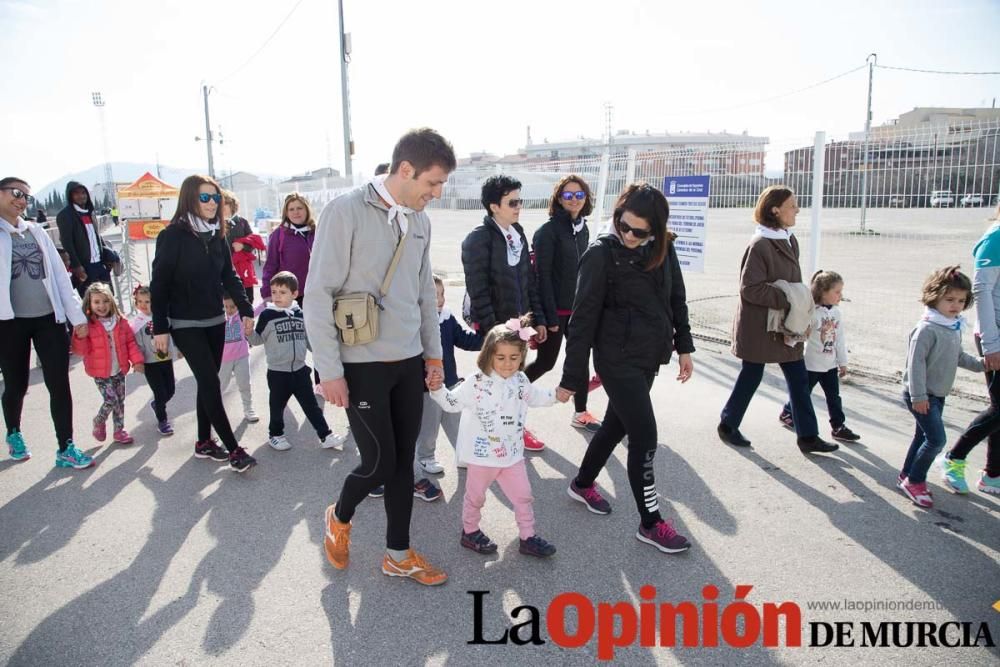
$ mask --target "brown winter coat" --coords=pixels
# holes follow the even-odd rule
[[[791,245],[783,240],[767,239],[761,236],[755,236],[748,245],[741,262],[740,285],[740,297],[733,326],[732,351],[735,356],[745,361],[759,363],[780,363],[801,360],[804,353],[804,344],[800,342],[793,347],[786,346],[781,334],[767,332],[767,318],[769,308],[788,310],[789,302],[782,290],[771,285],[775,281],[783,279],[791,283],[803,282],[799,262],[799,246],[796,238],[791,236]]]

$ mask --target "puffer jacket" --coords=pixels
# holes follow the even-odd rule
[[[653,249],[652,243],[633,249],[626,248],[615,234],[602,234],[588,249],[581,260],[578,285],[567,336],[566,355],[561,386],[577,391],[586,391],[588,380],[588,353],[593,349],[594,365],[599,375],[611,377],[636,371],[645,372],[656,371],[660,365],[668,363],[674,350],[681,355],[695,351],[689,324],[684,281],[672,239],[663,266],[648,272],[643,268]]]
[[[584,224],[581,230],[574,234],[573,229],[573,221],[566,209],[561,209],[536,231],[533,238],[533,247],[539,294],[547,322],[551,325],[557,325],[559,313],[568,313],[572,308],[575,295],[578,270],[580,259],[588,247],[590,238],[588,226]]]
[[[535,276],[531,266],[528,241],[521,225],[515,222],[511,228],[522,237],[523,249],[517,266],[509,266],[507,260],[507,242],[498,225],[487,215],[483,223],[472,230],[463,241],[461,255],[470,307],[470,319],[484,334],[495,325],[513,318],[531,314],[534,326],[546,326],[550,324],[544,312],[538,292]]]
[[[96,378],[110,378],[112,366],[110,336],[98,319],[91,318],[88,324],[88,335],[83,338],[72,335],[72,352],[83,357],[85,371],[88,376]],[[144,356],[136,340],[129,322],[121,316],[110,334],[115,336],[115,349],[120,372],[126,375],[134,364],[144,363]]]

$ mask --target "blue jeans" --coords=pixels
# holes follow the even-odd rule
[[[801,438],[814,437],[818,435],[818,426],[810,395],[811,389],[804,360],[798,360],[779,364],[787,383],[793,418],[797,435]],[[722,411],[720,418],[721,423],[733,429],[738,429],[753,397],[763,377],[765,364],[743,361],[742,367],[730,396]]]
[[[808,371],[808,377],[810,396],[816,384],[820,384],[825,395],[831,427],[835,430],[845,425],[846,419],[842,406],[842,402],[839,391],[839,368],[834,368],[823,373]],[[783,408],[783,413],[791,413],[790,403],[786,402]]]
[[[920,483],[925,482],[927,473],[935,458],[941,451],[946,443],[946,436],[943,420],[943,410],[945,402],[944,397],[928,396],[929,408],[926,415],[920,414],[913,410],[911,399],[907,391],[903,392],[904,403],[916,420],[915,434],[908,451],[901,473],[913,483]]]

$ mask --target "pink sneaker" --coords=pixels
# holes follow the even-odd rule
[[[134,443],[134,439],[125,429],[121,429],[115,431],[113,435],[113,442],[120,444],[130,444]]]
[[[920,483],[911,483],[908,479],[902,483],[901,488],[913,503],[923,508],[929,508],[933,507],[933,500],[930,492],[927,486],[926,482]]]
[[[106,423],[99,423],[95,421],[92,433],[93,437],[99,442],[104,442],[107,437],[107,432]]]
[[[544,442],[536,438],[531,432],[524,428],[523,435],[524,451],[537,452],[544,450],[545,446]]]

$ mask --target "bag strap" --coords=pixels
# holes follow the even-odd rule
[[[406,239],[406,235],[402,235],[398,243],[390,265],[380,288],[379,305],[381,309],[381,301],[386,296],[392,281],[395,272],[402,254]]]

